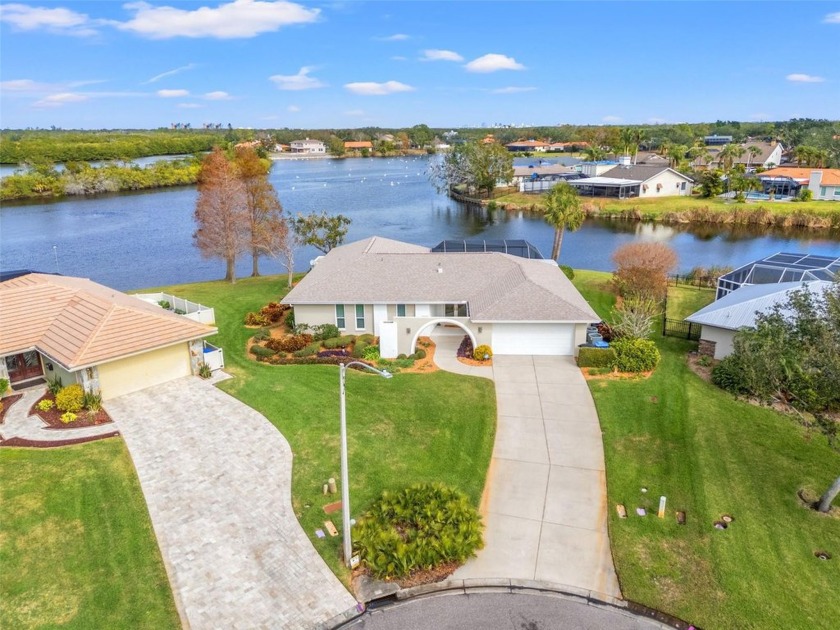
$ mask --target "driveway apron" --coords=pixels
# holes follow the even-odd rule
[[[486,523],[485,547],[477,556],[455,572],[452,578],[506,578],[550,582],[593,591],[613,597],[621,596],[611,557],[607,528],[605,471],[601,431],[595,407],[584,378],[571,357],[525,356],[495,356],[493,370],[496,391],[498,420],[494,449],[482,503],[482,512]]]
[[[137,472],[184,626],[191,628],[313,628],[357,605],[352,597],[320,558],[298,523],[291,505],[292,450],[283,436],[263,415],[196,377],[187,377],[109,401],[106,406],[128,445]]]

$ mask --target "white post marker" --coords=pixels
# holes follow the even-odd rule
[[[665,514],[666,499],[665,495],[660,497],[659,505],[658,516],[660,519],[664,518]]]

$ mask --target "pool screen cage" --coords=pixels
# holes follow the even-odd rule
[[[524,240],[444,240],[432,248],[431,252],[444,253],[466,253],[497,252],[504,253],[528,259],[536,259],[540,260],[544,258],[534,245]]]
[[[836,281],[840,278],[840,257],[791,253],[778,253],[750,263],[719,277],[717,285],[716,300],[743,286],[748,285],[819,280]]]

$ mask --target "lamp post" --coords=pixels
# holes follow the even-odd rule
[[[346,395],[345,391],[346,369],[351,366],[358,365],[387,379],[392,378],[392,374],[384,370],[379,370],[365,363],[358,361],[352,361],[346,364],[340,363],[340,433],[341,467],[342,512],[343,549],[345,563],[349,567],[351,566],[352,548],[352,541],[351,537],[348,456],[346,420]]]

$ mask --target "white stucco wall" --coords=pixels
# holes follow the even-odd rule
[[[639,197],[690,196],[693,184],[671,171],[665,170],[644,183],[641,187]],[[685,190],[682,189],[682,182],[685,182]],[[661,188],[657,187],[661,184]]]
[[[715,349],[714,358],[718,360],[722,359],[732,353],[733,349],[733,342],[735,331],[726,329],[703,325],[701,329],[701,339],[708,341],[715,342]]]
[[[103,364],[98,366],[100,390],[104,401],[105,400],[143,389],[191,374],[190,358],[188,344],[184,342],[179,344]]]

